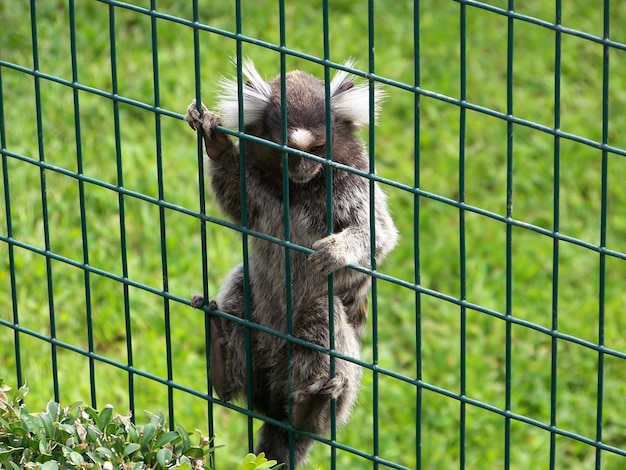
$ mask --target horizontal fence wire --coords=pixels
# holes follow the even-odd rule
[[[412,84],[391,78],[380,57],[374,62],[376,16],[385,8],[369,1],[367,72],[331,60],[332,42],[327,42],[322,58],[290,47],[283,28],[279,45],[244,34],[241,19],[246,7],[238,1],[235,33],[200,21],[199,2],[194,0],[192,20],[159,11],[155,0],[151,0],[149,8],[114,0],[98,0],[109,9],[110,90],[82,84],[77,51],[76,17],[79,4],[68,1],[71,80],[40,69],[37,2],[30,2],[32,68],[0,56],[0,144],[5,226],[0,233],[0,243],[7,255],[1,266],[7,271],[8,298],[11,306],[0,318],[0,327],[12,332],[12,372],[19,386],[30,380],[23,374],[27,364],[38,359],[27,356],[25,340],[35,340],[49,347],[53,399],[63,399],[58,362],[62,351],[87,359],[90,402],[101,405],[103,382],[96,376],[100,364],[125,372],[129,410],[136,416],[137,379],[145,379],[166,388],[169,425],[178,420],[177,400],[182,393],[205,401],[209,434],[219,433],[213,421],[216,407],[247,417],[248,449],[253,450],[253,421],[260,420],[331,447],[333,468],[337,466],[338,451],[350,453],[368,462],[374,468],[410,468],[389,458],[379,445],[381,401],[386,399],[378,387],[385,378],[413,387],[415,391],[413,427],[405,432],[415,434],[414,458],[418,467],[429,467],[423,456],[426,439],[422,425],[426,391],[457,403],[459,418],[457,428],[445,431],[458,434],[459,467],[469,466],[467,453],[472,436],[468,425],[471,406],[503,418],[504,468],[513,468],[512,455],[521,443],[514,440],[514,423],[522,423],[550,433],[548,467],[558,468],[558,438],[567,438],[594,449],[596,469],[602,467],[604,451],[626,457],[626,447],[604,443],[606,360],[626,361],[626,349],[606,343],[607,262],[626,262],[626,252],[607,247],[610,159],[626,157],[626,149],[609,143],[609,94],[613,73],[609,74],[609,61],[613,52],[626,52],[626,44],[610,39],[610,1],[603,1],[603,37],[563,26],[560,0],[555,1],[555,22],[519,13],[511,0],[506,8],[470,0],[453,0],[459,6],[459,90],[458,98],[422,87],[420,16],[425,7],[414,1],[413,22],[415,69]],[[189,95],[201,101],[202,61],[207,52],[200,47],[201,35],[215,35],[233,42],[238,64],[244,56],[243,46],[254,46],[280,55],[280,71],[285,72],[288,58],[298,59],[324,67],[326,83],[332,71],[347,71],[371,83],[370,117],[372,122],[374,83],[412,94],[414,102],[414,185],[374,174],[376,129],[373,125],[368,132],[370,171],[363,171],[288,147],[285,121],[281,144],[220,126],[217,130],[240,140],[242,168],[246,142],[261,143],[288,155],[304,157],[324,165],[330,172],[347,171],[403,195],[413,199],[412,233],[402,234],[402,243],[413,244],[413,277],[392,276],[372,262],[372,268],[349,264],[349,268],[372,277],[372,360],[350,357],[333,350],[305,342],[286,332],[278,332],[226,312],[205,310],[204,343],[209,344],[209,314],[246,326],[248,350],[251,330],[276,335],[291,347],[299,345],[354,364],[373,374],[372,447],[359,447],[341,442],[333,424],[330,438],[294,429],[290,423],[277,422],[254,411],[251,403],[223,403],[209,391],[186,385],[173,357],[176,349],[174,307],[191,305],[185,292],[171,290],[172,236],[168,220],[173,213],[196,221],[203,274],[196,287],[209,299],[209,267],[220,248],[213,245],[207,230],[224,228],[240,236],[244,262],[247,266],[249,239],[260,239],[284,247],[287,267],[293,252],[311,254],[314,250],[291,242],[288,223],[282,239],[247,228],[245,214],[240,225],[227,221],[206,209],[203,171],[198,172],[198,210],[167,199],[168,169],[162,132],[165,117],[181,121],[183,114],[162,106],[160,34],[162,21],[192,30],[195,88]],[[602,47],[602,127],[600,141],[561,129],[561,80],[563,41],[567,36],[579,38]],[[552,127],[516,116],[514,72],[518,47],[514,47],[514,30],[523,23],[554,33],[554,103]],[[507,23],[506,112],[468,101],[466,81],[468,55],[467,17],[474,9],[503,18]],[[564,216],[560,207],[564,141],[578,143],[601,153],[600,234],[598,243],[562,232]],[[491,117],[506,125],[506,209],[501,213],[467,202],[468,111]],[[514,217],[515,132],[520,126],[553,138],[552,224],[549,228]],[[458,116],[458,197],[454,198],[422,187],[420,146],[425,118],[421,110],[424,97],[455,108]],[[551,298],[549,327],[516,316],[512,295],[515,229],[538,235],[551,243]],[[506,302],[503,309],[472,302],[468,292],[468,217],[471,213],[500,224],[506,232],[504,282]],[[560,331],[559,294],[565,290],[558,259],[570,245],[597,256],[598,322],[596,340]],[[515,357],[513,347],[514,326],[542,334],[550,344],[550,387],[548,420],[544,421],[513,411],[511,379]],[[558,371],[564,345],[578,346],[597,355],[595,408],[596,424],[592,437],[559,425],[557,387],[563,373]],[[475,312],[497,320],[505,327],[504,387],[502,405],[471,397],[467,383],[468,327]],[[458,308],[460,325],[458,351],[460,364],[458,392],[424,379],[425,358],[419,346],[426,334],[423,317],[427,298]],[[456,294],[445,293],[423,283],[422,261],[426,254],[420,222],[432,203],[455,210],[458,224],[458,258],[460,283]],[[378,286],[383,283],[413,295],[416,349],[414,375],[379,363],[378,322],[384,322]],[[149,19],[153,88],[152,103],[125,96],[118,83],[118,17],[121,12]],[[124,177],[121,106],[153,115],[154,148],[145,150],[155,156],[152,163],[157,182],[156,196],[129,187]],[[83,165],[85,156],[83,110],[88,96],[107,99],[114,115],[114,155],[107,162],[115,168],[115,183],[90,175]],[[41,84],[55,84],[72,92],[73,122],[56,123],[74,129],[76,168],[51,163],[49,144],[44,138],[42,95],[48,92]],[[158,210],[153,228],[160,240],[158,286],[133,278],[128,258],[132,249],[127,238],[129,204],[138,204]],[[136,336],[142,334],[134,324],[131,288],[160,298],[164,332],[160,342],[166,357],[164,373],[154,373],[136,364]],[[121,271],[105,270],[93,264],[94,243],[90,237],[90,190],[102,189],[116,197]],[[72,258],[55,249],[50,237],[56,230],[50,219],[51,175],[65,176],[77,184],[79,254]],[[122,287],[124,328],[122,357],[99,352],[93,328],[97,309],[95,279],[107,279]],[[86,348],[59,338],[59,285],[53,273],[58,264],[80,270],[85,301]],[[13,129],[6,117],[8,73],[33,82],[37,140],[32,153],[12,148],[6,132]],[[48,332],[25,326],[29,311],[19,308],[18,293],[26,290],[15,259],[19,250],[44,261],[46,284],[36,288],[46,291]],[[23,231],[15,228],[17,189],[10,176],[18,169],[38,171],[43,239],[41,244],[20,237]],[[198,167],[202,167],[202,140],[197,138]],[[243,86],[240,64],[237,69],[240,100]],[[289,195],[285,192],[285,220],[289,220]],[[245,209],[245,178],[241,177],[242,202]],[[324,22],[328,21],[329,2],[324,2]],[[206,376],[210,360],[206,347]],[[372,190],[371,213],[376,206]]]

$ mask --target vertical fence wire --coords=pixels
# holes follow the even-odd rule
[[[206,214],[204,158],[202,133],[198,131],[196,141],[196,147],[198,174],[198,204],[200,219],[200,243],[203,299],[207,302],[209,298],[208,277],[208,260]],[[200,51],[199,10],[198,0],[193,0],[192,5],[193,29],[193,48],[194,68],[195,98],[198,111],[202,114],[201,60]],[[204,317],[205,370],[207,381],[207,396],[212,399],[212,385],[210,379],[210,354],[211,330],[210,313],[205,310]],[[208,433],[211,438],[215,437],[214,425],[213,400],[207,399],[207,408]],[[209,453],[209,468],[215,468],[215,453]]]
[[[279,15],[280,75],[280,85],[281,107],[280,111],[281,119],[281,143],[284,147],[288,144],[287,85],[286,80],[287,69],[286,40],[286,21],[285,0],[280,0],[278,5]],[[284,226],[283,237],[286,242],[291,241],[289,180],[288,169],[289,154],[283,150],[282,155],[282,187],[283,221]],[[284,249],[285,273],[286,334],[290,339],[293,334],[293,307],[291,285],[292,280],[291,265],[291,249],[286,245]],[[288,386],[287,390],[288,396],[288,423],[293,426],[293,381],[292,362],[294,345],[291,341],[287,341]],[[290,469],[295,466],[295,441],[296,437],[290,428],[288,432],[290,450],[289,455]]]
[[[558,130],[561,126],[561,59],[562,33],[558,28],[555,32],[554,48],[554,128]],[[560,172],[561,140],[559,136],[555,134],[553,146],[553,232],[558,233],[560,229]],[[558,348],[559,344],[556,335],[552,333],[551,340],[550,402],[550,426],[554,429],[557,425]],[[551,329],[553,333],[557,332],[559,316],[558,310],[559,304],[559,240],[555,236],[553,240],[552,273]],[[549,469],[556,469],[557,448],[556,432],[550,431]],[[561,0],[555,0],[555,25],[561,25],[562,15],[562,9]]]
[[[253,409],[253,400],[254,378],[252,360],[252,344],[251,329],[247,326],[251,319],[251,298],[249,252],[249,236],[242,231],[242,250],[243,260],[245,321],[246,319],[245,337],[246,359],[246,386],[247,408],[250,413]],[[245,132],[245,111],[243,95],[244,84],[243,67],[244,56],[243,51],[243,42],[238,40],[236,44],[237,79],[238,101],[238,128],[240,132]],[[248,215],[246,181],[246,166],[245,162],[246,148],[246,139],[240,139],[239,144],[240,192],[241,216],[241,223],[243,227],[248,227]],[[241,1],[237,0],[235,5],[236,29],[238,36],[243,35],[243,10]],[[251,452],[254,448],[253,417],[249,414],[247,419],[248,423],[248,447]]]
[[[373,175],[375,170],[375,81],[371,78],[375,71],[375,8],[373,0],[368,0],[368,58],[369,88],[369,113],[370,125],[368,129],[369,151],[369,174]],[[378,458],[380,454],[379,437],[380,424],[379,419],[379,392],[380,388],[378,371],[374,368],[372,386],[372,414],[373,456]],[[378,338],[378,324],[379,320],[378,313],[377,278],[371,277],[371,301],[372,355],[372,362],[376,367],[379,363]],[[371,177],[369,181],[370,241],[370,251],[371,269],[376,271],[376,215],[375,182]],[[373,470],[379,469],[379,462],[374,459]]]
[[[415,341],[416,353],[415,368],[416,388],[415,445],[415,453],[416,469],[421,470],[423,464],[422,459],[422,444],[423,390],[421,386],[422,378],[422,309],[422,295],[419,289],[415,289]],[[413,133],[414,165],[413,186],[414,190],[421,187],[421,178],[421,94],[414,91],[414,108],[413,112],[414,126]],[[421,285],[420,230],[420,196],[416,190],[413,197],[413,245],[414,255],[413,264],[415,285]],[[420,0],[414,0],[413,8],[414,80],[413,86],[417,91],[421,86],[421,56],[420,33]]]
[[[38,76],[34,76],[34,85],[36,112],[36,123],[37,127],[39,162],[44,164],[45,160],[45,150],[43,134],[43,118],[41,92],[41,81]],[[44,248],[46,252],[51,252],[49,217],[47,191],[46,172],[45,166],[40,166],[40,181],[42,212],[44,244]],[[56,322],[53,281],[52,264],[52,258],[45,256],[46,269],[50,336],[52,340],[56,339]],[[33,67],[35,71],[39,70],[39,61],[38,40],[37,31],[38,25],[35,0],[31,0],[31,23]],[[57,347],[55,343],[51,341],[51,358],[54,399],[58,402],[60,398],[59,387],[57,352]]]
[[[561,161],[561,138],[555,134],[554,139],[553,168],[553,191],[552,199],[553,228],[554,233],[558,233],[560,228],[560,215],[561,193],[560,187]],[[557,425],[558,349],[559,345],[557,337],[553,334],[550,339],[550,426],[554,429]],[[554,34],[554,129],[561,129],[561,31],[557,29]],[[553,333],[558,332],[559,322],[559,239],[554,237],[552,241],[552,319],[551,328]],[[550,445],[549,468],[552,469],[556,468],[557,445],[556,440],[557,435],[554,431],[550,431]],[[554,21],[557,26],[561,25],[562,12],[561,0],[555,0],[555,17]]]
[[[90,353],[94,353],[94,341],[90,273],[88,270],[83,270],[85,298],[85,304],[88,350]],[[85,184],[83,180],[78,180],[81,229],[83,263],[89,266],[89,250],[87,224],[87,218],[85,196]],[[74,120],[76,147],[77,167],[77,173],[83,175],[83,155],[80,112],[79,89],[73,88],[74,112]],[[70,42],[72,74],[72,83],[79,83],[78,67],[76,45],[76,28],[75,5],[74,0],[69,0]],[[89,357],[89,370],[91,401],[93,406],[96,407],[97,388],[95,370],[95,361],[93,357]]]
[[[12,320],[14,325],[19,325],[19,315],[15,256],[13,244],[9,243],[7,246],[8,254],[9,276],[12,306]],[[3,151],[2,158],[3,184],[5,203],[6,231],[8,239],[13,239],[12,213],[11,204],[9,174],[8,157]],[[23,380],[21,358],[20,335],[20,331],[16,328],[13,335],[14,341],[15,369],[16,379],[16,383],[19,388],[24,384]],[[5,123],[4,100],[4,92],[2,74],[2,67],[0,67],[0,148],[4,151],[7,147]]]
[[[324,62],[325,123],[326,155],[327,162],[331,162],[333,157],[332,152],[332,145],[333,135],[332,130],[331,97],[330,89],[331,77],[330,68],[326,62],[330,61],[329,0],[323,0],[322,9],[323,51]],[[326,220],[327,230],[326,235],[330,235],[334,232],[333,199],[333,178],[334,172],[332,166],[326,165],[325,169],[326,197]],[[334,275],[330,273],[327,280],[328,291],[329,351],[335,351],[334,330]],[[332,399],[330,405],[330,439],[333,443],[337,440],[336,405],[336,400]],[[337,461],[337,448],[331,444],[330,449],[330,470],[335,470]],[[335,357],[330,355],[329,360],[330,364],[329,373],[331,378],[335,376]]]
[[[157,18],[151,15],[151,40],[153,76],[154,107],[161,108],[159,71],[158,34]],[[161,126],[161,113],[154,113],[155,127],[155,147],[157,176],[158,198],[161,202],[165,199],[164,188],[164,180]],[[167,244],[167,229],[165,207],[159,205],[159,226],[161,250],[162,280],[163,293],[169,291]],[[164,321],[165,325],[165,342],[167,377],[169,383],[174,381],[171,325],[170,310],[170,301],[167,296],[163,296]],[[168,384],[168,421],[170,429],[174,429],[175,423],[174,390],[172,386]],[[156,0],[151,0],[150,7],[151,11],[156,11]]]
[[[466,5],[462,2],[460,6],[460,78],[459,96],[462,102],[466,101],[467,96],[466,83],[467,62],[466,51],[466,36],[467,30]],[[465,159],[466,137],[466,117],[467,111],[465,107],[459,107],[459,114],[459,199],[459,203],[465,204]],[[459,297],[461,301],[466,301],[466,237],[465,212],[464,207],[459,207],[459,262],[460,288]],[[466,348],[467,310],[464,304],[460,306],[460,339],[459,343],[460,357],[460,388],[459,392],[461,396],[466,396],[466,367],[467,363]],[[465,469],[466,425],[466,405],[465,401],[459,401],[459,469]]]
[[[513,265],[512,244],[512,224],[508,221],[513,218],[513,164],[514,156],[513,147],[514,125],[510,119],[507,123],[506,150],[506,168],[507,178],[506,186],[507,190],[506,197],[506,215],[507,219],[506,228],[506,274],[506,304],[505,308],[506,324],[505,339],[506,343],[505,372],[505,410],[511,412],[512,354],[512,325],[511,321],[513,307],[512,302]],[[507,116],[513,116],[513,74],[514,40],[514,20],[512,16],[507,16],[507,39],[506,100]],[[504,469],[510,469],[511,445],[511,416],[505,415],[504,444]],[[508,12],[514,12],[514,0],[508,0]]]
[[[601,202],[600,225],[600,248],[607,248],[607,216],[608,194],[608,178],[609,154],[604,147],[601,151]],[[603,46],[602,75],[602,144],[607,145],[609,138],[609,62],[610,48],[606,42]],[[606,291],[606,253],[601,251],[599,257],[598,322],[598,338],[597,343],[600,348],[604,347],[605,341],[605,317],[606,311],[605,307]],[[604,387],[604,354],[601,349],[598,351],[597,372],[596,442],[602,442],[603,434],[603,409]],[[603,39],[608,40],[610,36],[610,0],[603,0]],[[600,470],[602,459],[602,449],[596,447],[595,464],[596,469]]]
[[[128,283],[123,283],[124,312],[127,362],[128,368],[128,386],[129,408],[133,422],[136,418],[135,399],[135,377],[132,370],[134,366],[133,351],[133,340],[130,301],[130,289]],[[109,40],[111,75],[111,91],[114,96],[118,96],[119,92],[118,82],[115,7],[109,4]],[[119,101],[112,100],[113,121],[114,127],[117,184],[118,188],[124,188],[123,163]],[[118,196],[119,226],[120,230],[120,245],[122,277],[127,280],[129,276],[127,247],[126,224],[125,197],[123,193],[119,191]]]

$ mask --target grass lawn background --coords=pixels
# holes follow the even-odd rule
[[[170,334],[174,382],[206,393],[204,316],[187,305],[131,286],[125,298],[123,283],[92,273],[88,279],[90,299],[86,299],[84,270],[60,261],[50,260],[52,277],[49,283],[45,256],[17,246],[13,250],[20,326],[49,336],[52,291],[56,339],[87,349],[87,310],[91,311],[95,353],[125,364],[127,360],[126,311],[130,313],[134,367],[167,379],[166,334]],[[37,132],[41,132],[45,162],[76,173],[81,152],[83,175],[117,186],[120,170],[126,190],[159,198],[155,113],[129,104],[119,103],[119,142],[116,138],[112,99],[86,91],[79,92],[80,138],[77,142],[72,88],[41,78],[41,127],[38,131],[33,76],[10,67],[1,67],[5,149],[36,161],[41,157]],[[376,168],[379,175],[413,187],[418,168],[420,189],[456,201],[463,182],[465,203],[505,216],[507,208],[507,123],[495,117],[468,109],[464,129],[460,126],[460,107],[432,97],[422,97],[417,124],[414,93],[387,85],[388,96],[375,133]],[[382,281],[378,283],[378,345],[370,332],[363,344],[363,358],[410,377],[415,377],[420,351],[423,382],[456,393],[461,391],[463,369],[467,396],[499,408],[505,408],[506,323],[502,319],[469,309],[463,314],[456,304],[424,294],[417,310],[415,291]],[[380,374],[375,404],[373,373],[365,372],[359,403],[350,422],[336,433],[338,441],[367,453],[374,453],[374,414],[378,413],[378,451],[381,458],[416,469],[416,446],[421,446],[422,468],[455,468],[463,457],[468,468],[501,468],[506,461],[504,417],[476,406],[466,406],[464,451],[461,447],[460,401],[424,390],[418,422],[415,386]],[[600,311],[604,317],[603,339],[605,347],[626,353],[626,262],[607,255],[602,273],[599,253],[576,244],[560,242],[555,263],[553,238],[518,226],[512,228],[510,313],[514,317],[549,329],[556,309],[559,332],[598,344]],[[456,206],[385,186],[402,241],[379,270],[409,283],[416,281],[414,233],[419,234],[419,285],[456,299],[464,294],[469,302],[503,314],[507,312],[506,223],[468,211],[462,232]],[[602,152],[584,144],[561,138],[558,173],[555,178],[553,135],[516,124],[513,128],[512,218],[560,233],[597,246],[601,243]],[[582,345],[559,339],[555,383],[551,383],[551,337],[535,329],[513,324],[511,328],[511,411],[549,425],[552,416],[551,390],[555,398],[554,419],[558,428],[596,440],[598,385],[598,353]],[[159,118],[164,201],[194,211],[199,209],[197,142],[194,134],[179,118],[195,95],[192,28],[158,19],[159,104],[168,114]],[[602,140],[603,45],[579,37],[562,35],[559,128],[594,142]],[[507,113],[507,17],[481,9],[466,7],[466,101],[502,113]],[[555,32],[527,22],[514,21],[513,115],[554,128]],[[419,1],[421,88],[449,97],[460,99],[460,6],[456,1]],[[125,8],[114,8],[118,95],[151,105],[155,94],[150,17]],[[164,277],[159,206],[128,195],[124,199],[127,276],[131,280],[161,291]],[[415,84],[413,2],[376,2],[375,35],[376,74],[408,85]],[[109,5],[98,2],[75,3],[78,83],[110,93],[112,89]],[[203,289],[200,219],[168,208],[164,213],[168,290],[177,300]],[[9,183],[12,236],[17,241],[45,250],[40,170],[36,165],[8,155],[0,184],[1,200]],[[87,182],[84,186],[86,231],[90,266],[123,277],[118,192]],[[83,263],[78,179],[50,170],[45,172],[50,251]],[[66,1],[36,2],[39,71],[72,81],[69,16]],[[339,63],[353,56],[364,70],[368,62],[368,16],[363,1],[330,1],[330,59]],[[602,441],[626,449],[626,363],[607,354],[603,367]],[[33,69],[30,9],[25,2],[0,4],[0,59]],[[608,153],[606,181],[606,248],[626,253],[626,158]],[[20,335],[22,375],[33,391],[27,400],[30,411],[42,408],[53,395],[50,345],[24,333]],[[285,3],[287,47],[322,58],[322,1]],[[626,150],[626,50],[610,49],[607,140],[611,146]],[[222,75],[234,75],[235,40],[201,31],[202,94],[209,107],[215,102],[214,86]],[[511,425],[510,468],[542,468],[550,466],[550,432],[514,420]],[[226,227],[207,224],[209,290],[214,293],[230,268],[241,260],[241,235]],[[247,451],[247,419],[239,413],[215,405],[216,443],[227,446],[216,453],[220,468],[231,468]],[[61,348],[57,349],[60,401],[90,401],[89,363],[84,356]],[[244,0],[242,4],[242,33],[278,45],[280,37],[278,2]],[[119,412],[129,408],[127,372],[103,363],[95,363],[97,406],[112,403]],[[563,2],[562,25],[602,38],[603,10],[597,1]],[[588,468],[595,463],[596,449],[568,437],[556,437],[555,468]],[[207,401],[174,390],[175,419],[187,428],[207,431]],[[135,376],[135,409],[141,422],[141,410],[167,411],[168,388],[154,381]],[[200,23],[235,32],[235,9],[231,2],[200,2]],[[14,321],[8,243],[0,243],[0,319]],[[16,364],[13,329],[0,326],[0,377],[15,382]],[[268,80],[279,72],[279,53],[244,43],[243,50]],[[610,16],[611,40],[626,44],[626,4],[613,1]],[[516,11],[552,23],[556,20],[552,2],[517,2]],[[157,11],[192,20],[191,2],[160,1]],[[337,468],[372,468],[371,461],[338,450]],[[311,455],[310,468],[329,468],[329,448],[318,444]],[[286,64],[323,77],[323,67],[288,56]],[[602,451],[602,468],[623,468],[624,458]],[[0,235],[7,237],[7,211],[0,208]],[[206,213],[221,218],[209,190]],[[464,136],[464,181],[460,180],[460,137]],[[464,265],[461,256],[461,232],[466,246]],[[491,0],[492,5],[505,9],[508,2]],[[554,215],[555,194],[558,198],[558,222]],[[554,267],[558,267],[558,285],[554,288]],[[149,9],[149,1],[132,3]]]

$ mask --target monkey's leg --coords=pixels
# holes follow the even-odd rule
[[[285,463],[281,470],[292,470],[296,467],[305,463],[309,452],[313,446],[314,440],[295,434],[294,439],[294,466],[290,466],[290,458],[289,435],[287,431],[267,423],[265,423],[261,428],[259,432],[259,441],[255,449],[256,455],[264,451],[266,458],[275,460],[279,463]]]
[[[334,376],[330,375],[330,358],[328,354],[304,346],[294,345],[290,366],[294,402],[292,413],[293,424],[297,428],[316,433],[323,433],[328,430],[330,421],[330,399],[337,399],[337,414],[338,422],[344,422],[356,397],[361,377],[360,367],[353,363],[336,358]],[[307,308],[295,312],[293,333],[296,337],[323,347],[329,347],[328,299],[324,298],[315,301]],[[347,321],[344,307],[340,300],[334,299],[334,349],[341,353],[355,358],[359,358],[359,346],[356,331]]]
[[[246,364],[245,331],[243,325],[220,317],[211,317],[210,358],[210,369],[209,374],[213,387],[222,401],[229,401],[245,392],[246,376]],[[245,305],[243,283],[243,270],[242,265],[238,265],[232,270],[221,289],[218,297],[219,303],[212,301],[208,304],[212,310],[219,310],[241,318],[245,317]],[[192,305],[197,308],[203,305],[204,299],[197,295],[192,298]]]
[[[224,392],[224,388],[226,383],[226,366],[224,360],[223,350],[226,340],[220,324],[215,317],[210,317],[210,329],[209,348],[210,352],[209,375],[213,387],[221,398]],[[201,308],[204,304],[204,297],[199,294],[194,294],[190,302],[194,308]],[[211,300],[208,307],[212,310],[218,310],[218,306],[216,302]]]
[[[207,154],[210,160],[209,169],[211,184],[218,202],[223,211],[236,223],[240,222],[241,213],[240,196],[239,147],[233,141],[229,135],[219,131],[217,127],[223,125],[220,116],[211,112],[202,104],[202,116],[198,110],[195,100],[188,107],[185,120],[193,130],[201,130]]]

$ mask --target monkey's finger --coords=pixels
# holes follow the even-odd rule
[[[308,256],[308,260],[311,265],[313,272],[325,275],[328,275],[340,268],[344,266],[333,257],[325,252],[320,250]]]

